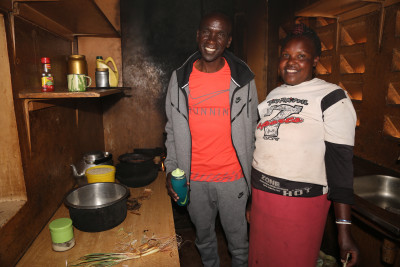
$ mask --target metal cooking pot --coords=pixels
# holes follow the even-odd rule
[[[127,207],[126,203],[130,193],[129,189],[123,185],[115,183],[91,183],[72,190],[66,196],[64,203],[68,208],[74,227],[82,231],[89,232],[98,232],[107,230],[117,226],[125,220],[127,213]]]

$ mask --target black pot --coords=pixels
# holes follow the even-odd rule
[[[135,165],[123,163],[116,164],[116,172],[115,176],[118,181],[122,184],[126,185],[126,186],[135,188],[140,187],[146,186],[153,182],[157,178],[159,166],[153,163],[153,164],[148,166],[140,165]]]
[[[74,227],[82,231],[89,232],[98,232],[108,230],[120,224],[125,220],[127,213],[127,207],[126,203],[130,193],[129,189],[123,185],[115,183],[91,183],[72,190],[67,194],[64,203],[69,209],[70,217],[73,223]]]
[[[155,158],[146,154],[132,153],[127,153],[119,156],[118,159],[121,163],[126,163],[138,165],[145,165],[153,163],[153,159]]]

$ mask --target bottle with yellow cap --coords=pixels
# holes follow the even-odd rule
[[[178,199],[177,203],[179,206],[183,206],[187,205],[188,201],[188,195],[187,180],[184,171],[178,168],[171,172],[172,175],[171,180],[172,186],[174,190],[178,195],[179,199]]]
[[[111,57],[107,57],[104,61],[102,56],[97,56],[96,59],[96,69],[103,69],[105,68],[109,70],[108,72],[109,74],[109,81],[110,87],[116,87],[118,86],[118,82],[119,76],[118,71],[116,65],[114,61]],[[114,70],[107,64],[110,62],[111,62],[113,66]]]

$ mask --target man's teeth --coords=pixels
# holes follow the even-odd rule
[[[208,52],[213,52],[217,49],[207,48],[206,46],[205,50]]]
[[[298,71],[296,70],[287,69],[286,72],[291,73],[295,73]]]

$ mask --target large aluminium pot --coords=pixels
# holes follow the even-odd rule
[[[89,232],[98,232],[110,229],[120,224],[125,220],[127,213],[127,207],[126,203],[130,193],[129,189],[123,185],[115,183],[91,183],[71,190],[67,195],[64,203],[69,209],[70,217],[72,220],[74,227],[82,231]]]

